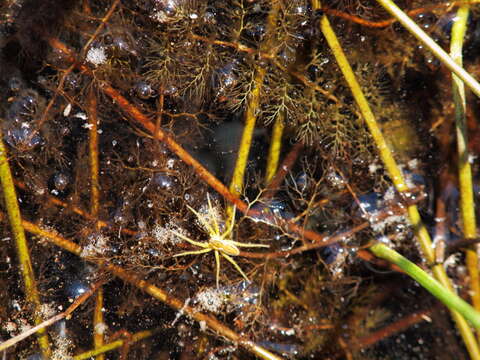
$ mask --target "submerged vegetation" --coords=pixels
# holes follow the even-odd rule
[[[478,194],[479,100],[457,79],[453,88],[451,71],[382,7],[388,1],[228,0],[78,0],[62,1],[8,0],[0,6],[0,119],[1,123],[0,176],[2,182],[0,271],[0,341],[24,334],[26,338],[12,346],[0,343],[8,358],[37,359],[162,359],[315,358],[344,359],[480,358],[475,332],[458,312],[450,311],[395,266],[383,260],[372,245],[380,241],[404,255],[438,280],[438,288],[453,289],[480,311],[480,290],[474,201]],[[452,48],[452,57],[478,78],[480,21],[477,3],[404,0],[397,3],[443,49]],[[29,338],[26,330],[49,319],[48,326]]]

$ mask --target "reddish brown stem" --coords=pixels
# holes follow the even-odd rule
[[[269,184],[264,194],[263,198],[268,199],[272,198],[278,190],[288,172],[289,172],[295,163],[305,144],[298,142],[292,148],[282,163],[279,167],[277,172]]]
[[[99,227],[108,227],[113,228],[113,225],[107,222],[100,220],[97,218],[92,216],[89,212],[85,211],[74,205],[65,202],[55,197],[50,195],[46,195],[47,201],[52,204],[69,210],[78,215],[86,219],[90,220],[94,220]],[[121,227],[123,228],[120,229],[121,233],[132,236],[136,235],[137,233],[136,231]],[[17,187],[23,190],[27,190],[25,184],[17,180],[13,181]]]
[[[427,317],[433,312],[432,308],[427,310],[422,310],[405,317],[377,331],[356,340],[354,344],[350,344],[351,347],[358,350],[367,348],[388,337],[405,330],[409,328],[409,327],[429,318]]]
[[[374,28],[386,28],[399,20],[392,18],[386,20],[378,21],[373,21],[362,18],[339,10],[333,9],[329,9],[327,6],[321,9],[325,13],[333,16],[342,18],[349,21],[359,24],[363,26]],[[411,17],[443,7],[450,8],[448,7],[453,7],[454,3],[450,3],[432,5],[411,10],[406,13]]]
[[[90,196],[91,200],[90,213],[94,218],[98,218],[99,208],[100,189],[99,182],[99,167],[98,144],[98,128],[97,105],[97,100],[95,95],[93,85],[89,91],[87,99],[88,101],[88,112],[89,116],[88,120],[89,124],[89,152],[90,170],[91,192]]]

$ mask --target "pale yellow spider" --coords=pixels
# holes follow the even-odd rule
[[[250,281],[237,263],[231,256],[238,256],[240,253],[239,247],[269,247],[268,245],[248,243],[241,243],[227,238],[232,232],[234,226],[234,222],[232,219],[228,228],[224,233],[220,233],[220,228],[217,219],[218,214],[211,204],[210,198],[207,193],[208,209],[207,214],[202,215],[189,206],[187,206],[196,216],[204,229],[206,230],[209,236],[208,242],[201,242],[195,241],[178,232],[171,230],[175,235],[193,245],[203,248],[203,250],[189,251],[174,255],[174,257],[202,254],[207,252],[214,251],[216,264],[216,284],[218,289],[219,284],[220,268],[220,255],[227,259],[246,280]],[[235,216],[235,209],[232,218],[233,220]]]

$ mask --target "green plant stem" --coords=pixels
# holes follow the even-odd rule
[[[378,257],[386,260],[396,265],[404,271],[408,275],[418,282],[419,284],[448,307],[453,310],[459,313],[478,329],[480,329],[480,312],[476,311],[472,306],[462,299],[456,294],[446,288],[435,279],[419,267],[401,255],[384,244],[378,243],[370,247],[369,250]]]
[[[282,143],[282,139],[284,127],[284,114],[285,113],[281,112],[276,116],[272,130],[272,135],[267,159],[267,163],[265,179],[265,184],[268,186],[275,175],[277,171],[281,150]]]
[[[320,21],[320,28],[326,39],[352,93],[361,113],[365,120],[383,163],[398,192],[405,193],[408,191],[408,187],[391,151],[388,146],[379,127],[374,115],[356,79],[352,69],[334,32],[327,17],[323,16]],[[432,266],[432,270],[437,280],[446,288],[453,291],[452,285],[446,274],[445,269],[439,264],[435,265],[435,257],[430,236],[426,228],[421,219],[418,209],[415,205],[410,205],[407,209],[409,216],[412,225],[426,261]],[[455,311],[452,311],[452,317],[456,323],[472,359],[480,359],[480,350],[470,327],[463,317]],[[314,10],[321,8],[319,0],[312,0],[312,6]]]
[[[20,265],[20,269],[23,279],[27,301],[33,305],[35,310],[33,316],[35,324],[38,325],[43,322],[41,315],[41,303],[39,294],[37,288],[29,250],[22,222],[21,215],[11,172],[8,161],[7,152],[3,139],[3,134],[0,129],[0,180],[3,192],[4,204],[6,208],[11,229],[15,243],[18,257]],[[38,342],[42,353],[47,359],[50,355],[51,351],[49,342],[45,327],[37,332]]]
[[[464,82],[476,95],[480,97],[480,85],[468,72],[464,70],[462,66],[457,63],[426,33],[404,12],[391,0],[376,0],[382,6],[395,18],[435,56]]]
[[[477,235],[476,226],[476,219],[474,205],[472,174],[469,159],[468,148],[468,140],[466,124],[466,105],[465,88],[463,82],[454,74],[452,74],[452,94],[455,106],[456,133],[457,141],[459,182],[460,192],[460,207],[463,224],[463,234],[466,239],[475,239]],[[463,58],[462,51],[469,13],[469,5],[464,5],[459,8],[457,12],[456,19],[452,27],[450,54],[452,58],[459,66],[463,66]],[[470,279],[470,294],[473,305],[477,311],[480,311],[480,281],[478,267],[477,244],[473,247],[466,249],[466,263]],[[477,331],[477,341],[480,341],[480,332]]]

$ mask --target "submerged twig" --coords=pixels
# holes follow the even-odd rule
[[[395,18],[391,18],[386,20],[377,20],[379,21],[365,19],[358,16],[347,13],[336,9],[332,9],[325,6],[322,9],[326,14],[341,18],[358,24],[364,26],[374,28],[385,28],[399,21]],[[422,7],[411,10],[407,12],[408,16],[414,16],[430,11],[441,8],[450,8],[455,5],[464,2],[450,2],[443,4],[436,4]]]
[[[99,281],[93,285],[90,289],[77,298],[65,311],[56,315],[25,331],[20,334],[1,343],[0,344],[0,351],[3,351],[35,333],[41,331],[59,321],[64,318],[68,319],[73,312],[77,308],[87,300],[105,281]]]
[[[97,114],[97,101],[93,85],[92,85],[89,91],[88,98],[88,114],[89,134],[88,132],[89,140],[89,154],[90,176],[90,213],[93,218],[98,218],[100,203],[99,167],[98,138],[99,138],[98,130],[99,120]]]
[[[81,53],[83,57],[87,51],[92,43],[97,37],[106,25],[109,20],[112,16],[115,10],[119,4],[121,0],[114,0],[112,4],[107,12],[104,17],[99,21],[101,21],[100,23],[95,30],[83,47]]]
[[[348,344],[356,350],[365,349],[372,346],[380,341],[385,339],[396,334],[405,330],[416,324],[418,324],[423,321],[429,321],[429,315],[435,310],[431,309],[421,310],[404,317],[399,320],[365,336],[358,338],[354,339]],[[341,357],[340,353],[337,358]]]
[[[48,202],[56,206],[69,210],[74,213],[86,219],[90,220],[95,221],[96,225],[102,228],[107,227],[112,228],[115,226],[112,224],[94,217],[88,212],[83,210],[77,206],[73,204],[65,202],[56,197],[51,195],[47,195],[46,198]],[[124,234],[132,236],[136,235],[137,233],[136,231],[123,227],[119,230]],[[27,188],[24,183],[17,180],[14,180],[15,185],[21,189],[26,190]]]
[[[93,84],[90,88],[87,99],[88,103],[89,141],[89,154],[90,176],[90,214],[96,219],[98,218],[100,203],[99,166],[98,141],[99,136],[98,131],[99,120],[97,114],[97,101]],[[103,289],[99,288],[96,294],[93,315],[93,333],[94,347],[98,348],[104,345],[104,321],[103,310],[104,302]],[[105,360],[104,354],[100,354],[95,358],[98,360]],[[96,222],[95,227],[95,231],[100,230],[100,225]]]
[[[284,180],[286,175],[290,172],[298,157],[304,147],[304,143],[298,142],[290,149],[290,151],[283,160],[280,166],[274,176],[270,181],[262,196],[263,199],[268,199],[273,197],[278,190]]]

